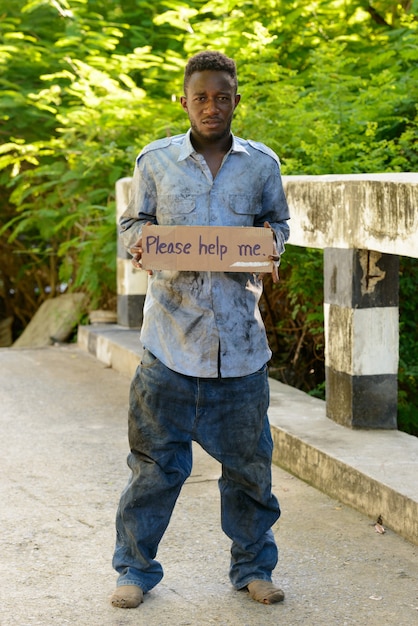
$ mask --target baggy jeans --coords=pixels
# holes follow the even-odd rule
[[[277,563],[278,551],[271,528],[280,516],[279,504],[271,489],[272,440],[267,415],[269,392],[267,366],[249,376],[234,378],[198,378],[186,376],[170,370],[146,350],[131,384],[129,414],[129,441],[131,450],[127,460],[132,474],[121,496],[116,518],[116,545],[112,564],[119,574],[117,585],[136,585],[148,593],[163,577],[162,565],[156,560],[158,546],[167,527],[182,486],[192,471],[192,440],[196,442],[223,466],[219,481],[222,529],[232,541],[230,569],[230,580],[236,589],[245,588],[251,581],[259,579],[271,581],[271,574]]]

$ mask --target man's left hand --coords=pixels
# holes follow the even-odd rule
[[[276,239],[275,232],[268,221],[264,221],[264,228],[268,228],[272,231],[273,235],[273,254],[268,257],[272,262],[272,279],[275,284],[279,282],[279,277],[278,268],[280,259],[280,255],[277,250]],[[262,276],[259,277],[262,278]]]

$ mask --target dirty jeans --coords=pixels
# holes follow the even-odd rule
[[[232,541],[230,571],[230,579],[236,589],[244,588],[251,580],[262,579],[270,582],[272,571],[276,565],[278,553],[271,527],[281,514],[278,501],[271,491],[271,468],[272,442],[267,415],[269,390],[266,366],[252,375],[238,378],[201,379],[182,375],[167,368],[146,350],[131,385],[129,416],[129,440],[131,451],[127,460],[132,475],[121,496],[116,519],[116,545],[112,564],[119,574],[117,585],[138,585],[145,592],[151,590],[163,577],[162,565],[155,559],[158,546],[167,527],[182,486],[192,471],[192,441],[198,442],[208,453],[222,464],[222,474],[219,480],[222,529]]]

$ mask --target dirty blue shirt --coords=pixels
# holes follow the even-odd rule
[[[214,179],[203,156],[194,150],[189,133],[155,141],[144,148],[137,159],[132,184],[131,197],[127,208],[120,220],[120,235],[126,248],[130,248],[140,238],[143,226],[147,221],[160,225],[263,226],[267,220],[275,231],[277,247],[281,255],[289,235],[289,212],[282,184],[278,157],[265,145],[233,136],[232,145]],[[144,315],[140,342],[170,369],[186,375],[205,378],[246,376],[260,369],[270,358],[271,354],[258,304],[262,291],[262,283],[255,274],[155,270],[149,281],[144,307]]]

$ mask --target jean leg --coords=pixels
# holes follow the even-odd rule
[[[187,410],[184,405],[187,392],[179,383],[177,375],[166,368],[152,356],[147,355],[148,364],[141,364],[131,384],[129,416],[129,439],[131,451],[128,457],[128,464],[131,470],[131,477],[120,499],[116,520],[117,535],[113,566],[119,574],[118,585],[137,584],[145,593],[159,583],[164,573],[161,564],[155,560],[159,543],[167,527],[175,504],[183,484],[190,474],[192,466],[191,438],[187,431],[181,432],[175,424],[176,419],[170,419],[171,414],[177,414],[181,401],[184,421],[187,425]]]
[[[253,580],[260,579],[270,581],[272,572],[278,561],[278,551],[271,528],[280,516],[279,504],[271,489],[271,468],[273,444],[267,414],[269,395],[267,367],[252,375],[240,378],[200,381],[198,422],[196,438],[205,450],[222,463],[222,475],[219,482],[221,497],[222,529],[232,539],[230,577],[232,584],[239,590]]]
[[[230,573],[231,582],[238,589],[243,588],[253,580],[262,580],[271,581],[271,575],[278,562],[278,550],[271,528],[280,516],[279,504],[271,489],[271,455],[269,451],[272,447],[270,427],[266,416],[265,425],[260,440],[259,448],[253,459],[237,466],[234,460],[224,459],[222,473],[219,483],[221,495],[222,527],[225,533],[232,539]]]

